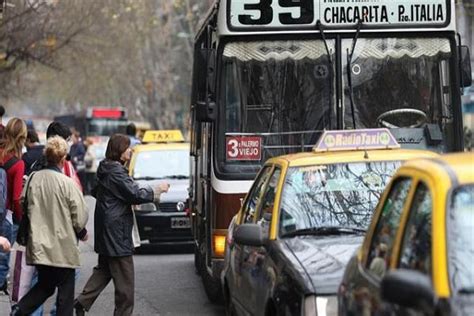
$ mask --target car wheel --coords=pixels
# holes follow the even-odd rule
[[[201,257],[199,252],[199,248],[195,245],[194,246],[194,260],[195,270],[196,274],[200,275],[201,267],[200,268],[201,262]]]
[[[221,283],[219,279],[214,278],[210,275],[204,265],[203,264],[203,268],[201,270],[201,275],[203,282],[206,294],[209,300],[213,303],[218,304],[222,304],[223,302],[223,296]]]

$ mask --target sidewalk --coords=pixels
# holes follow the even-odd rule
[[[0,315],[9,315],[11,310],[10,301],[8,296],[1,293],[0,296]]]

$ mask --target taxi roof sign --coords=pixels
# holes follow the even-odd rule
[[[337,151],[360,150],[367,149],[389,149],[400,148],[400,146],[395,138],[389,130],[385,128],[379,129],[344,130],[325,131],[314,148],[313,149],[314,152]]]
[[[157,143],[178,142],[184,142],[184,138],[180,130],[150,130],[145,132],[143,139],[142,138],[143,143]]]

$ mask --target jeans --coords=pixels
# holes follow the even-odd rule
[[[0,252],[0,287],[8,281],[7,279],[9,271],[10,265],[10,253]],[[16,240],[16,236],[18,231],[18,225],[10,223],[7,219],[5,219],[2,226],[2,230],[4,237],[8,239],[12,246]]]
[[[38,282],[38,270],[36,269],[33,275],[30,289],[34,287]],[[40,307],[31,314],[31,316],[43,316],[44,308],[43,304]],[[52,308],[50,312],[50,316],[55,316],[57,315],[56,310],[57,312],[57,301],[52,307]],[[75,272],[75,280],[76,282],[79,278],[80,273],[80,269],[76,269]]]

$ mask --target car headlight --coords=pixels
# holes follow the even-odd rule
[[[306,297],[305,296],[304,305],[304,309],[302,314],[306,316],[312,315],[323,316],[338,316],[338,305],[337,296],[319,296],[311,295]]]
[[[144,203],[146,204],[135,205],[134,208],[135,211],[157,211],[157,208],[155,204],[153,203]]]

